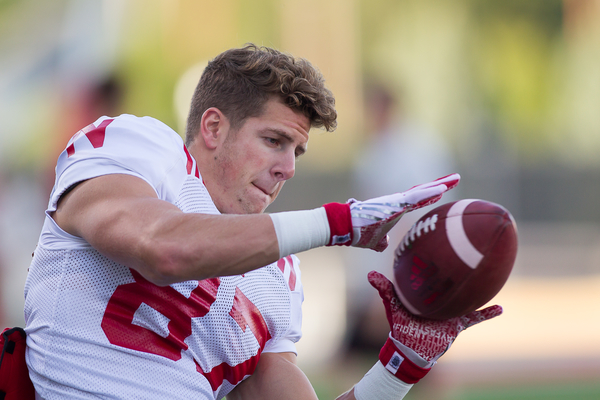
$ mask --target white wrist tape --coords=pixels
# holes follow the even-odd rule
[[[330,228],[325,208],[321,207],[311,210],[293,211],[269,214],[273,222],[278,240],[280,256],[281,257],[326,245],[330,237]]]
[[[394,376],[378,361],[354,387],[354,395],[357,400],[400,400],[406,395],[413,385],[404,382]]]

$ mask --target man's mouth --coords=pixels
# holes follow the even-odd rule
[[[271,192],[268,191],[264,189],[264,188],[253,183],[254,186],[266,195],[269,196],[271,196]]]

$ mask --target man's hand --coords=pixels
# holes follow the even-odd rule
[[[496,305],[470,313],[464,316],[442,321],[426,319],[412,315],[401,303],[395,292],[393,284],[384,275],[372,270],[368,275],[369,282],[379,293],[385,307],[387,318],[391,328],[390,337],[382,349],[379,358],[381,362],[387,369],[404,382],[415,383],[427,373],[435,363],[449,348],[460,332],[483,321],[496,317],[502,313],[502,308]]]
[[[369,248],[380,252],[386,249],[388,245],[388,238],[387,234],[404,214],[409,212],[434,203],[441,199],[443,193],[457,186],[460,180],[460,175],[452,174],[429,183],[418,185],[404,192],[384,196],[364,201],[350,199],[347,204],[331,203],[324,206],[326,210],[331,232],[329,245],[351,245],[356,247]]]

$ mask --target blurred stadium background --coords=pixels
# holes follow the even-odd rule
[[[303,0],[0,0],[0,325],[23,325],[23,285],[52,185],[55,159],[73,133],[103,114],[125,113],[156,116],[182,134],[191,92],[206,61],[223,50],[250,42],[270,46],[308,59],[322,71],[337,99],[340,126],[335,133],[312,132],[310,150],[298,163],[296,176],[268,211],[302,209],[354,197],[381,195],[386,180],[405,188],[456,171],[464,177],[453,198],[480,198],[501,203],[513,213],[519,225],[520,249],[513,274],[494,302],[504,305],[504,316],[463,333],[442,361],[410,394],[409,399],[600,399],[600,185],[600,0]],[[299,360],[323,400],[348,389],[373,364],[387,331],[381,307],[365,279],[367,270],[376,269],[391,276],[392,249],[371,258],[356,249],[317,249],[301,254],[305,295],[305,336],[299,344]],[[392,248],[411,223],[410,217],[394,231]]]

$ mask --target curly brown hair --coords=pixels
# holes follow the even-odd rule
[[[239,129],[248,117],[256,117],[261,115],[265,103],[274,95],[278,96],[292,109],[300,111],[310,119],[311,127],[322,128],[328,131],[335,131],[337,114],[335,107],[335,100],[331,91],[325,87],[323,75],[305,59],[297,58],[268,47],[259,47],[253,44],[248,44],[241,48],[231,49],[222,53],[209,62],[202,75],[193,95],[186,131],[186,144],[191,143],[199,130],[203,113],[210,107],[215,107],[222,111],[229,121],[233,129]]]

